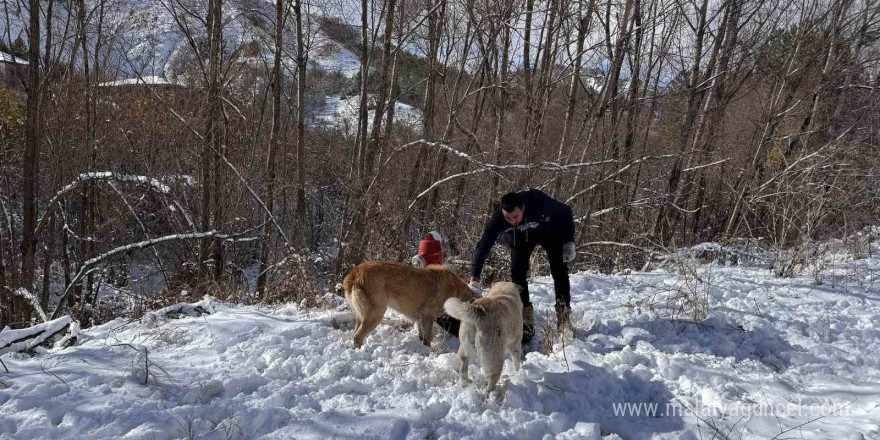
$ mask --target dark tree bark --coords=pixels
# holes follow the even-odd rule
[[[307,201],[305,193],[306,185],[306,179],[305,164],[306,160],[305,145],[305,119],[306,113],[305,102],[308,53],[306,52],[302,4],[302,0],[294,0],[294,11],[296,18],[297,52],[296,60],[297,68],[297,114],[296,137],[297,184],[296,201],[296,233],[292,235],[296,245],[303,249],[307,249],[310,232]]]
[[[265,289],[272,232],[271,215],[274,211],[274,189],[276,174],[276,153],[281,137],[281,118],[282,110],[281,91],[283,84],[283,75],[281,67],[282,55],[284,12],[283,8],[284,0],[276,0],[275,9],[275,46],[271,84],[273,108],[273,118],[266,164],[267,172],[267,180],[263,198],[266,205],[266,211],[263,216],[263,236],[259,272],[256,282],[256,291],[259,297],[265,297]]]
[[[21,244],[22,262],[19,284],[30,291],[33,291],[35,271],[35,253],[36,239],[33,235],[36,224],[36,218],[37,180],[39,176],[39,151],[42,135],[40,124],[40,102],[41,92],[40,69],[40,43],[41,39],[40,18],[40,0],[29,0],[29,33],[27,91],[25,138],[23,161],[22,196],[23,200],[22,211],[23,231]]]

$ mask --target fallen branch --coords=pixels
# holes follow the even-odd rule
[[[172,241],[193,240],[200,240],[208,238],[224,241],[247,241],[256,239],[248,236],[243,238],[241,234],[234,235],[222,234],[217,231],[210,231],[208,232],[181,234],[175,234],[142,241],[119,247],[84,262],[77,274],[70,282],[59,300],[59,304],[52,315],[52,319],[57,318],[63,308],[67,298],[73,287],[79,283],[91,268],[105,261],[121,254],[125,254],[135,250],[139,250],[149,248],[158,244]]]
[[[44,323],[48,321],[48,318],[46,313],[43,309],[38,299],[26,289],[22,287],[12,290],[12,293],[25,299],[33,307]]]
[[[51,344],[59,346],[68,346],[74,343],[80,329],[78,321],[74,321],[69,315],[31,327],[23,329],[12,330],[7,327],[0,331],[0,355],[10,352],[30,352],[39,345],[47,346]],[[56,342],[54,338],[66,330],[69,333]]]
[[[123,174],[112,172],[92,172],[81,174],[74,180],[57,192],[50,201],[37,226],[34,232],[34,237],[38,237],[45,226],[47,225],[50,215],[62,199],[75,190],[81,185],[86,182],[93,181],[113,181],[146,185],[162,194],[166,194],[170,192],[170,187],[154,179],[144,176]]]
[[[150,315],[167,317],[172,318],[179,318],[185,316],[200,317],[200,316],[213,314],[215,311],[211,298],[207,297],[206,298],[196,303],[185,303],[183,302],[169,306],[163,308],[149,313]]]
[[[582,244],[577,247],[596,246],[611,246],[626,247],[634,249],[654,255],[664,255],[663,253],[659,252],[643,247],[627,243],[623,243],[606,241],[596,241]]]

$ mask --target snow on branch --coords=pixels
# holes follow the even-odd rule
[[[183,302],[168,306],[152,312],[145,315],[144,319],[153,320],[159,318],[180,318],[184,316],[198,317],[215,313],[215,309],[211,298],[207,296],[199,302],[193,303],[187,303]]]
[[[12,290],[12,293],[25,299],[35,310],[40,317],[43,322],[49,321],[46,313],[43,309],[38,298],[26,289],[22,287]]]
[[[408,210],[412,208],[417,201],[429,193],[436,187],[455,179],[484,172],[490,172],[500,177],[504,178],[499,172],[504,171],[515,170],[519,171],[538,170],[558,172],[575,172],[583,168],[604,165],[618,162],[617,158],[613,159],[565,164],[553,162],[543,162],[528,164],[510,164],[500,165],[483,162],[466,153],[440,142],[431,142],[421,139],[403,145],[394,150],[386,159],[383,166],[388,164],[395,154],[413,147],[433,147],[452,154],[474,165],[477,169],[450,175],[432,183],[428,188],[416,196],[408,206]],[[648,155],[631,161],[602,180],[602,182],[622,173],[636,164],[650,160],[670,159],[679,156],[675,154],[667,154],[665,155]],[[597,185],[593,185],[589,188],[580,192],[571,198],[567,202],[592,189]]]
[[[510,164],[500,165],[483,162],[470,155],[441,142],[432,142],[422,139],[405,144],[395,150],[392,155],[409,148],[426,146],[435,148],[446,151],[460,158],[465,160],[486,171],[521,170],[537,170],[567,172],[575,171],[581,168],[615,163],[619,160],[613,159],[609,159],[597,161],[562,164],[554,162],[541,162],[529,164]],[[638,160],[659,159],[676,157],[676,154],[667,154],[669,155],[647,156]]]
[[[171,190],[169,186],[155,179],[145,176],[124,174],[113,172],[90,172],[80,174],[76,179],[66,185],[52,197],[34,232],[34,237],[40,236],[39,235],[48,222],[49,217],[55,207],[62,199],[75,190],[85,182],[94,181],[113,181],[146,185],[155,190],[163,194],[168,194]]]
[[[80,329],[79,324],[68,315],[24,329],[13,330],[6,327],[0,331],[0,355],[10,352],[23,352],[31,351],[41,345],[46,346],[54,342],[54,346],[68,346],[74,343]],[[62,334],[66,329],[68,333],[55,343],[55,337]]]
[[[59,300],[59,305],[53,313],[52,318],[57,318],[63,308],[66,299],[74,286],[78,284],[91,268],[105,261],[121,254],[125,254],[135,250],[145,249],[163,243],[176,241],[210,239],[225,241],[247,241],[256,239],[252,237],[243,237],[243,234],[222,234],[215,230],[206,232],[179,234],[174,234],[138,242],[118,247],[84,262],[77,274],[69,283],[64,293]]]
[[[595,241],[593,242],[584,243],[578,246],[579,248],[583,247],[594,246],[613,246],[629,248],[647,253],[651,255],[663,255],[662,253],[648,248],[643,247],[628,243],[615,242],[609,241]]]

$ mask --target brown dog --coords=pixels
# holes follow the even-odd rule
[[[361,347],[366,336],[379,324],[389,306],[417,323],[420,339],[428,346],[432,338],[434,320],[444,311],[443,306],[445,301],[450,298],[458,298],[464,301],[470,301],[475,297],[467,284],[443,265],[430,265],[421,269],[393,262],[374,261],[359,264],[345,277],[343,284],[346,298],[356,317],[354,343],[356,347]]]

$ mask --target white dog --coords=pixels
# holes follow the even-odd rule
[[[501,375],[506,347],[510,351],[516,371],[520,369],[522,352],[522,304],[519,293],[521,288],[515,284],[508,282],[499,282],[492,286],[485,297],[476,300],[472,303],[464,302],[456,298],[451,298],[445,301],[444,308],[447,314],[461,321],[459,335],[461,344],[458,352],[461,363],[460,375],[463,381],[468,382],[468,357],[479,353],[481,365],[488,382],[487,392],[492,392]]]

